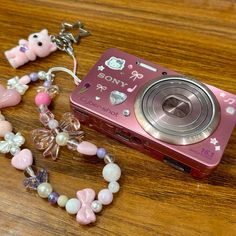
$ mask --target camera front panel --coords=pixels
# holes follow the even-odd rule
[[[116,49],[108,49],[101,57],[85,77],[81,83],[70,96],[72,109],[82,122],[130,146],[164,161],[178,169],[188,172],[195,176],[200,177],[208,175],[218,165],[236,122],[236,96],[214,87],[189,78],[183,75]]]

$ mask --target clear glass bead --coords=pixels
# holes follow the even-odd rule
[[[106,154],[104,158],[104,162],[107,164],[110,163],[114,163],[115,161],[114,155],[113,157],[111,154]]]
[[[53,119],[51,120],[49,120],[48,125],[48,126],[50,129],[54,129],[58,127],[59,124],[57,120]]]
[[[54,119],[54,115],[48,108],[47,110],[41,113],[40,114],[40,118],[39,118],[41,122],[44,126],[47,126],[49,121],[53,119]]]
[[[79,143],[76,139],[69,139],[67,142],[67,146],[69,150],[77,150],[77,147]]]
[[[31,134],[32,136],[32,138],[36,148],[40,150],[43,150],[47,148],[48,147],[48,143],[51,143],[54,139],[54,135],[53,137],[52,132],[53,131],[41,128],[39,128],[37,129],[33,130]]]
[[[45,105],[40,105],[38,108],[40,113],[43,113],[47,111],[48,109],[49,108]]]

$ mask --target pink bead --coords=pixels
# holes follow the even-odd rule
[[[37,106],[44,105],[48,106],[48,104],[49,106],[51,102],[51,98],[48,93],[44,92],[39,92],[36,96],[35,98],[35,102]]]
[[[96,155],[97,151],[97,146],[89,142],[85,141],[81,142],[79,145],[78,143],[77,150],[78,152],[82,154],[89,155]]]
[[[16,168],[16,169],[23,170],[27,167],[32,165],[33,161],[33,159],[32,152],[28,149],[23,149],[12,158],[11,161],[12,166]]]
[[[2,108],[11,107],[9,106],[14,106],[20,103],[21,99],[21,95],[14,89],[5,89],[0,83],[0,109]]]
[[[10,122],[3,120],[5,121],[0,121],[0,137],[4,137],[6,133],[11,132],[12,130],[12,126]]]
[[[104,205],[108,205],[112,202],[113,198],[113,196],[112,192],[108,189],[105,189],[101,190],[98,194],[98,200]]]
[[[29,83],[30,83],[31,80],[29,76],[27,75],[24,76],[19,79],[19,83],[25,85]]]

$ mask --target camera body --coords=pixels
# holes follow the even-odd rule
[[[217,88],[192,79],[163,67],[141,59],[116,49],[108,49],[84,78],[80,85],[73,91],[70,98],[72,110],[81,122],[128,145],[167,163],[177,169],[190,173],[193,177],[202,178],[209,175],[218,165],[236,123],[236,96]]]

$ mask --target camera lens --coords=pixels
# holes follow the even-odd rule
[[[172,144],[183,145],[192,144],[200,141],[208,137],[215,129],[219,123],[220,115],[220,108],[217,100],[212,92],[203,83],[183,77],[173,76],[175,77],[162,78],[154,80],[144,86],[141,90],[135,102],[135,114],[138,121],[144,130],[149,134],[155,138]]]

